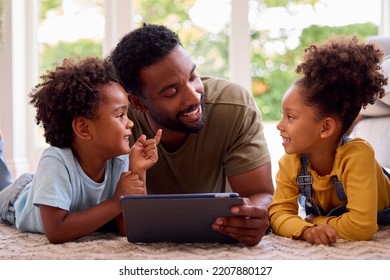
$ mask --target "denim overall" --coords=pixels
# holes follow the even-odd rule
[[[3,153],[4,140],[2,139],[0,139],[0,191],[11,184],[12,184],[13,180],[11,173],[8,168],[5,162],[5,159]]]
[[[33,175],[28,173],[22,174],[14,183],[11,173],[6,165],[5,160],[3,154],[3,150],[4,140],[0,138],[0,223],[6,223],[15,224],[15,214],[14,203],[21,193],[26,185],[32,181]]]
[[[301,166],[301,170],[297,178],[297,183],[299,187],[300,195],[298,199],[300,204],[305,208],[306,215],[314,214],[320,216],[339,216],[343,214],[349,210],[346,207],[347,201],[347,197],[344,191],[343,185],[341,181],[334,175],[331,179],[338,198],[342,203],[342,204],[332,209],[327,213],[317,204],[313,200],[313,195],[312,197],[313,190],[312,186],[313,180],[311,175],[307,168],[309,164],[307,154],[302,154],[300,157]],[[379,211],[378,210],[377,223],[381,225],[386,225],[390,224],[390,207]],[[343,145],[351,139],[347,136],[343,136],[342,141],[342,145]],[[383,168],[382,169],[385,175],[390,179],[390,174]]]

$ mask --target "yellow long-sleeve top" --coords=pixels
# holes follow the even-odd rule
[[[376,160],[372,147],[364,139],[357,138],[337,147],[333,168],[330,174],[325,176],[319,176],[309,165],[308,170],[311,174],[313,179],[313,200],[326,212],[343,203],[337,197],[331,178],[335,174],[342,183],[347,199],[347,212],[338,217],[334,216],[329,217],[321,216],[316,217],[312,223],[307,222],[298,215],[298,205],[299,187],[296,180],[301,168],[299,154],[285,155],[279,160],[279,170],[276,177],[276,188],[272,203],[270,204],[269,211],[272,230],[278,235],[297,239],[307,227],[323,224],[328,224],[338,231],[338,237],[351,240],[371,240],[378,229],[377,220],[377,211],[390,207],[390,180],[384,175],[380,165]]]

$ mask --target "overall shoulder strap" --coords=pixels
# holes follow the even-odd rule
[[[382,170],[385,175],[390,179],[390,175],[388,171],[383,167],[382,166]]]
[[[304,203],[304,205],[302,205],[305,209],[306,215],[312,214],[321,215],[325,215],[323,209],[312,200],[312,187],[313,181],[310,172],[308,172],[307,168],[309,164],[308,160],[308,156],[305,154],[300,155],[301,168],[300,172],[297,178],[297,182],[301,196],[305,198]]]
[[[308,162],[308,158],[307,154],[302,154],[300,157],[301,169],[299,174],[297,178],[297,183],[299,187],[300,193],[308,199],[311,200],[312,196],[312,183],[313,183],[311,174],[308,172],[307,168],[309,163]]]
[[[311,174],[308,172],[307,168],[309,163],[308,162],[308,158],[306,154],[303,154],[300,156],[301,168],[300,172],[297,178],[297,183],[299,187],[300,193],[300,194],[304,196],[310,201],[312,198],[312,186],[313,182]],[[347,197],[344,190],[342,182],[339,180],[337,176],[332,176],[332,180],[334,188],[336,192],[337,196],[340,201],[346,201]]]
[[[338,216],[343,213],[347,211],[345,204],[342,205],[333,209],[326,214],[321,207],[312,201],[312,188],[313,180],[308,168],[309,163],[307,154],[302,154],[300,157],[301,169],[299,174],[297,178],[297,183],[299,187],[300,194],[306,198],[305,203],[305,208],[306,214],[313,214],[326,216],[329,215],[334,215]],[[335,191],[339,200],[342,201],[347,201],[347,197],[344,191],[343,185],[341,181],[336,176],[332,176],[331,180],[332,180]],[[342,137],[342,141],[341,145],[343,145],[351,139],[345,135]]]
[[[347,197],[344,190],[342,182],[340,181],[336,175],[332,177],[333,184],[338,198],[341,201],[346,201],[347,199]],[[343,145],[352,139],[346,135],[343,135],[341,145]]]
[[[340,181],[336,175],[334,176],[332,176],[333,185],[336,192],[337,196],[340,201],[346,201],[347,199],[347,197],[344,190],[342,182]]]
[[[348,137],[350,136],[344,135],[342,137],[342,141],[341,145],[343,145],[347,142],[351,140],[353,138]]]

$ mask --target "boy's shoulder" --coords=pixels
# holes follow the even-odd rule
[[[73,153],[71,148],[61,148],[53,146],[48,146],[42,153],[42,157],[50,156],[51,157],[62,158],[66,158],[73,157]]]
[[[42,158],[47,156],[49,157],[53,157],[64,160],[67,159],[75,159],[72,149],[68,147],[66,148],[61,148],[53,146],[50,146],[44,150],[42,154]],[[109,160],[112,161],[128,162],[129,159],[129,155],[125,154],[123,154]]]

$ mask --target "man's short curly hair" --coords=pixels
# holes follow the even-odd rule
[[[296,72],[303,75],[295,84],[304,87],[301,93],[307,105],[315,107],[318,119],[329,115],[341,118],[340,119],[343,123],[343,133],[350,127],[362,108],[369,104],[373,104],[377,98],[381,98],[384,94],[384,90],[383,86],[387,84],[387,79],[382,73],[380,64],[383,57],[383,51],[372,43],[359,43],[357,37],[335,37],[328,40],[325,44],[313,45],[305,49],[305,53],[303,57],[302,63],[297,66]]]
[[[180,41],[176,33],[161,25],[145,24],[142,27],[134,30],[123,37],[111,54],[110,58],[118,73],[122,85],[127,92],[135,95],[142,96],[142,82],[140,78],[140,71],[145,68],[161,60],[179,45],[181,45]]]
[[[112,82],[118,82],[118,80],[115,69],[110,62],[94,57],[87,57],[83,59],[64,59],[61,65],[41,76],[42,82],[35,86],[34,90],[29,94],[30,102],[36,109],[36,123],[43,126],[46,142],[53,146],[56,146],[61,148],[70,147],[74,136],[72,126],[72,121],[77,117],[81,116],[89,119],[93,117],[101,100],[101,90],[103,86]]]

